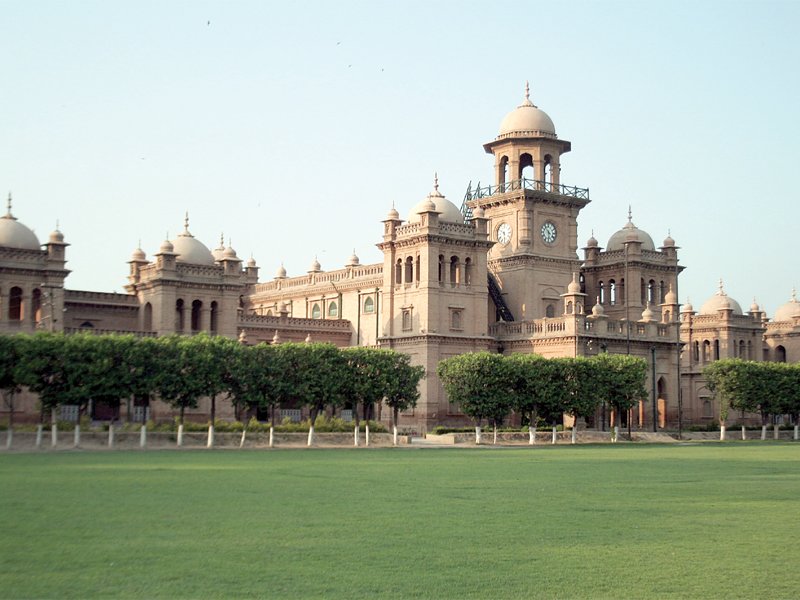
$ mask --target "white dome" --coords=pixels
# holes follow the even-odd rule
[[[577,294],[581,293],[580,290],[580,285],[578,281],[578,273],[573,273],[572,281],[568,284],[567,289],[567,294]]]
[[[185,220],[185,227],[183,232],[178,235],[176,239],[172,241],[174,252],[178,255],[176,260],[181,263],[212,266],[216,263],[214,257],[208,248],[191,234],[188,229],[188,214]]]
[[[321,271],[321,267],[320,263],[316,257],[315,258],[312,262],[309,269],[309,272],[319,272]]]
[[[257,266],[257,265],[256,261],[252,255],[248,260],[247,263],[247,267],[249,268],[253,268]]]
[[[459,208],[454,204],[445,198],[438,190],[438,176],[435,176],[434,190],[424,199],[417,204],[411,211],[407,220],[410,223],[420,221],[419,212],[431,212],[431,205],[435,211],[439,213],[439,220],[464,224],[464,217]]]
[[[719,310],[732,310],[732,314],[739,315],[743,314],[741,307],[737,301],[726,294],[723,288],[722,282],[720,281],[718,292],[704,303],[701,307],[699,312],[703,315],[717,315]]]
[[[665,304],[677,304],[677,296],[673,289],[672,284],[670,284],[668,291],[665,296],[664,301]]]
[[[593,316],[597,317],[602,316],[604,315],[605,311],[604,312],[604,308],[600,303],[600,298],[598,295],[596,298],[596,304],[593,306],[592,311]]]
[[[275,278],[278,279],[282,279],[287,277],[287,272],[282,263],[276,272]]]
[[[654,243],[650,235],[646,232],[637,228],[632,222],[631,214],[629,209],[628,221],[623,228],[614,233],[609,240],[605,251],[625,250],[625,242],[639,242],[643,250],[655,251]]]
[[[41,245],[37,237],[32,230],[18,221],[11,213],[11,196],[9,193],[8,202],[7,214],[0,218],[0,246],[18,249],[33,250],[41,250]]]
[[[222,259],[224,254],[225,249],[223,233],[220,236],[220,242],[218,247],[212,250],[212,255],[216,262]]]
[[[64,243],[64,237],[63,233],[59,230],[57,225],[57,228],[49,234],[49,243]]]
[[[498,138],[513,137],[540,137],[557,138],[554,124],[549,116],[530,101],[528,86],[526,82],[526,92],[524,101],[514,110],[507,114],[501,123]]]
[[[354,249],[346,264],[346,266],[358,266],[360,263],[359,258],[356,254]]]
[[[171,254],[174,253],[174,247],[172,243],[168,240],[164,240],[161,244],[159,249],[159,253],[167,253]]]
[[[386,220],[398,220],[400,219],[398,211],[396,210],[394,206],[389,210],[389,211],[387,215]]]
[[[236,253],[234,249],[230,246],[229,246],[224,249],[223,254],[223,258],[230,259],[236,259],[238,258]]]
[[[133,252],[131,256],[131,262],[135,262],[146,261],[146,255],[144,251],[138,246]]]
[[[797,299],[795,290],[793,290],[791,300],[777,309],[773,321],[791,321],[796,317],[800,317],[800,303]]]

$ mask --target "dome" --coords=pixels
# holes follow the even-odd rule
[[[224,249],[223,254],[223,258],[228,259],[236,259],[238,258],[236,253],[234,249],[230,246],[229,246]]]
[[[655,320],[654,313],[651,309],[649,302],[643,311],[641,316],[641,320],[646,322],[650,322]]]
[[[0,218],[0,246],[18,249],[31,250],[41,250],[41,245],[37,237],[33,231],[18,221],[11,213],[11,194],[8,195],[7,214]]]
[[[485,218],[485,213],[484,209],[479,206],[472,211],[472,217],[475,219],[479,218],[481,219]]]
[[[507,114],[501,123],[498,138],[513,137],[541,137],[556,138],[555,127],[550,117],[531,102],[529,96],[529,87],[526,81],[525,99],[516,109]]]
[[[160,246],[159,251],[162,254],[167,253],[171,254],[174,253],[174,247],[172,243],[168,240],[164,240]]]
[[[287,277],[287,272],[282,263],[276,272],[275,278],[278,279],[282,279]]]
[[[623,228],[612,235],[607,244],[606,251],[624,250],[626,242],[639,242],[643,250],[655,251],[655,247],[651,236],[644,231],[639,229],[633,224],[630,209],[629,210],[628,221]]]
[[[315,256],[315,258],[312,262],[309,269],[309,272],[320,272],[321,270],[321,266],[317,258]]]
[[[688,298],[687,297],[687,302],[683,305],[682,312],[685,313],[692,313],[695,311],[694,310],[693,306]]]
[[[419,222],[419,213],[426,212],[435,211],[439,213],[439,220],[443,221],[459,223],[464,223],[464,219],[463,215],[458,207],[443,196],[438,189],[438,176],[435,175],[434,190],[424,199],[415,206],[409,215],[408,222]]]
[[[250,268],[254,268],[257,266],[254,257],[251,256],[248,260],[247,263],[247,267]]]
[[[677,304],[677,296],[673,289],[672,284],[670,284],[669,289],[664,298],[664,304]]]
[[[183,263],[189,264],[213,266],[216,263],[214,257],[208,248],[191,234],[188,229],[188,214],[185,219],[185,224],[184,231],[178,235],[176,239],[172,241],[174,251],[177,255],[177,261]]]
[[[358,257],[355,253],[355,249],[354,249],[346,264],[346,266],[358,266],[359,264],[359,259]]]
[[[596,317],[603,316],[605,312],[603,307],[600,303],[600,298],[598,295],[596,299],[596,304],[593,306],[592,311],[592,315]]]
[[[732,310],[733,314],[739,315],[743,314],[741,307],[737,301],[727,295],[724,291],[722,281],[720,281],[718,292],[704,303],[700,310],[700,314],[707,315],[716,315],[719,310]]]
[[[220,239],[219,246],[212,251],[212,255],[216,261],[222,260],[225,248],[224,241],[224,234],[220,234]]]
[[[591,237],[587,240],[586,247],[591,248],[599,247],[598,246],[598,240],[594,237],[593,232],[592,233]]]
[[[58,228],[58,223],[56,229],[49,234],[49,243],[64,243],[64,236],[62,232]]]
[[[668,236],[664,239],[663,243],[663,247],[674,247],[675,245],[675,241],[668,232]]]
[[[400,217],[398,211],[394,208],[396,207],[392,206],[387,215],[386,220],[400,220]]]
[[[786,303],[777,309],[773,321],[791,321],[796,317],[800,317],[800,304],[796,297],[796,291],[793,289],[790,301]]]
[[[137,247],[133,252],[131,256],[131,262],[137,262],[146,261],[146,256],[145,252],[140,248],[142,247]]]
[[[755,298],[754,298],[752,303],[750,307],[750,313],[754,313],[761,312],[761,310]]]
[[[578,281],[578,277],[577,273],[573,273],[572,281],[568,284],[567,289],[567,294],[581,294],[580,288],[581,290],[580,285]]]

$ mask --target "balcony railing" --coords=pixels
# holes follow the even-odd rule
[[[469,220],[472,216],[472,211],[467,205],[468,201],[521,190],[530,190],[541,191],[579,199],[589,201],[589,189],[543,181],[522,178],[496,185],[481,186],[480,181],[474,188],[470,182],[462,204],[462,212]]]

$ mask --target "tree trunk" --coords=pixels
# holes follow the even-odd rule
[[[36,447],[37,449],[41,448],[42,444],[43,431],[43,427],[42,423],[37,424],[36,439]]]
[[[269,447],[272,448],[274,447],[274,427],[271,422],[269,432]]]
[[[493,424],[493,445],[496,445],[497,443],[497,424],[495,421]]]
[[[56,418],[56,409],[52,407],[51,412],[51,446],[56,448],[58,437],[58,428]]]
[[[535,445],[536,441],[536,427],[534,426],[529,426],[528,430],[529,432],[529,445]]]
[[[13,429],[9,427],[7,431],[7,437],[6,446],[7,450],[10,450],[12,446],[13,440]]]
[[[142,448],[146,448],[147,440],[147,428],[146,424],[145,424],[141,426],[140,431],[140,447]]]
[[[393,438],[393,445],[396,446],[398,445],[398,424],[399,410],[395,407],[392,411]]]
[[[177,438],[177,446],[182,448],[183,444],[184,430],[184,426],[182,422],[178,425]]]
[[[242,434],[240,442],[240,448],[243,448],[245,442],[246,434],[246,428],[243,428]]]
[[[214,445],[214,427],[213,422],[212,420],[212,424],[210,424],[208,428],[207,441],[207,448],[212,448]]]
[[[184,424],[185,406],[181,405],[180,409],[179,418],[179,424],[182,425]]]
[[[577,440],[577,428],[574,423],[572,428],[571,435],[571,442],[572,444],[576,444]]]
[[[76,422],[74,429],[74,447],[79,447],[80,443],[80,424]]]
[[[476,445],[482,444],[481,443],[481,428],[478,424],[475,428],[476,442],[475,440]]]
[[[211,398],[211,404],[210,419],[212,426],[215,422],[216,410],[216,395],[212,395]]]
[[[113,449],[115,441],[114,436],[114,426],[113,421],[109,424],[108,437],[108,447]]]
[[[557,427],[558,426],[554,425],[552,427],[552,444],[556,444],[557,442]]]
[[[365,421],[365,446],[369,447],[370,441],[370,435],[369,420]]]
[[[354,424],[354,446],[358,447],[359,443],[359,434],[360,424],[358,406],[357,402],[353,404],[352,414],[354,415],[355,426]]]
[[[741,432],[742,440],[745,441],[746,439],[746,430],[745,425],[742,425],[741,428]]]
[[[307,446],[310,447],[312,446],[314,439],[314,426],[312,423],[309,428],[307,443]]]
[[[724,423],[723,423],[721,424],[720,425],[720,441],[725,441],[726,431],[726,427]]]
[[[780,435],[779,432],[779,425],[777,422],[773,424],[773,432],[774,440],[779,440]]]
[[[767,426],[766,424],[762,424],[761,435],[761,439],[762,441],[766,440],[766,436]]]

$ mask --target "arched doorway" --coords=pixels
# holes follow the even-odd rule
[[[667,385],[664,377],[660,377],[657,382],[657,400],[658,422],[658,427],[662,429],[666,427],[667,415]]]

